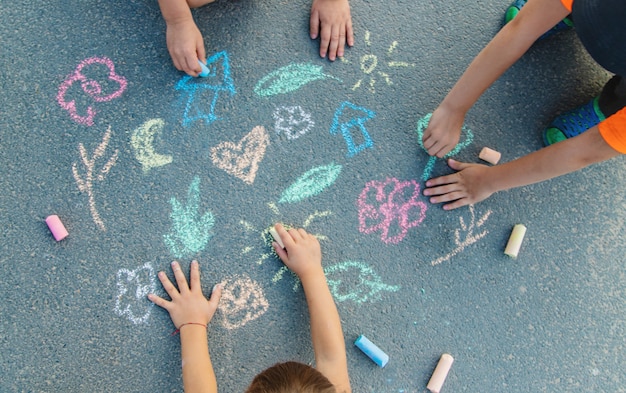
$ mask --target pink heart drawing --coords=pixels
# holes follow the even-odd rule
[[[253,184],[258,168],[259,162],[263,159],[269,140],[268,134],[263,126],[258,126],[240,140],[238,144],[230,142],[223,142],[211,149],[211,156],[213,164],[219,168],[249,184]]]
[[[75,100],[66,101],[65,96],[70,87],[76,82],[80,82],[82,90],[92,98],[95,102],[104,102],[109,101],[120,96],[127,87],[127,79],[115,73],[115,68],[113,62],[108,58],[91,57],[82,61],[76,68],[59,87],[57,98],[59,105],[64,109],[68,111],[72,119],[78,123],[90,126],[94,125],[94,118],[96,114],[96,110],[90,106],[87,108],[85,116],[78,114]],[[113,81],[119,84],[119,89],[109,94],[103,94],[101,85],[95,80],[88,79],[82,72],[83,68],[93,64],[104,64],[109,70],[108,79]]]

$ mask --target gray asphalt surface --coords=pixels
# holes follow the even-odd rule
[[[210,326],[210,348],[221,392],[242,392],[255,374],[274,363],[287,360],[313,362],[304,294],[293,277],[270,252],[261,232],[277,221],[303,226],[322,237],[323,261],[343,321],[353,392],[423,392],[440,355],[446,351],[455,358],[443,392],[626,392],[624,235],[626,212],[623,184],[626,168],[622,157],[543,183],[500,193],[473,207],[447,213],[420,195],[429,158],[418,145],[417,122],[434,110],[471,60],[499,29],[508,1],[351,1],[357,44],[335,63],[318,58],[318,42],[308,39],[308,2],[222,0],[194,12],[217,70],[210,79],[186,81],[172,66],[165,44],[165,26],[155,1],[53,1],[40,4],[22,1],[0,2],[0,91],[3,99],[0,120],[0,295],[0,392],[182,392],[179,341],[166,311],[150,306],[144,295],[150,291],[162,292],[155,275],[176,258],[186,267],[193,258],[200,260],[206,294],[215,283],[225,281],[228,294]],[[599,92],[609,75],[591,60],[571,30],[539,43],[490,88],[468,114],[465,122],[473,137],[454,157],[475,163],[484,145],[499,151],[506,162],[541,148],[541,131],[557,113],[581,104]],[[363,333],[391,357],[382,370],[351,343]],[[521,222],[529,228],[517,260],[502,254],[512,227]],[[71,235],[56,243],[43,219],[57,213]],[[385,201],[396,190],[387,222],[372,193],[379,189]],[[432,176],[450,172],[441,160],[432,167]],[[358,221],[369,208],[380,214],[377,219]],[[288,83],[294,89],[273,95]],[[401,216],[412,225],[397,226]]]

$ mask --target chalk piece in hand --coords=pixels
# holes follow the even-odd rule
[[[60,219],[57,215],[49,215],[45,220],[56,241],[60,241],[69,235],[68,231],[66,229]]]
[[[513,229],[506,247],[504,253],[509,256],[513,258],[517,258],[520,248],[526,232],[526,227],[522,224],[516,224]]]
[[[494,165],[497,164],[501,157],[501,153],[491,149],[487,147],[484,147],[479,154],[479,158],[490,163]]]
[[[198,61],[198,62],[202,69],[198,76],[201,77],[205,77],[209,76],[210,71],[208,67],[203,63],[199,60]]]
[[[389,360],[389,356],[364,336],[360,335],[356,340],[354,344],[362,351],[373,361],[379,366],[383,367],[387,364]]]
[[[452,364],[454,360],[450,354],[444,353],[441,357],[426,388],[431,392],[434,393],[439,393],[447,376]]]
[[[285,249],[284,242],[283,244],[282,240],[274,227],[270,227],[269,232],[276,242],[278,243],[281,248]]]

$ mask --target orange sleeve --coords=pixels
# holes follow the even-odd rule
[[[561,0],[562,5],[569,11],[572,12],[573,2],[575,0]]]
[[[625,107],[598,124],[599,131],[604,140],[614,149],[622,154],[626,154],[626,107]]]

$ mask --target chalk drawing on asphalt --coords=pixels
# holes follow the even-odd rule
[[[153,305],[147,298],[147,295],[156,291],[155,273],[150,263],[146,263],[134,270],[124,269],[120,269],[117,273],[117,287],[118,293],[114,310],[117,315],[126,317],[135,324],[146,323],[150,315]]]
[[[392,85],[393,82],[389,74],[390,70],[388,69],[395,67],[415,67],[414,63],[399,61],[394,61],[390,60],[386,61],[379,61],[379,57],[371,53],[369,53],[362,56],[359,60],[360,69],[365,76],[360,79],[352,86],[352,90],[354,91],[360,88],[365,80],[371,93],[375,93],[375,87],[377,82],[376,75],[384,80],[387,85]],[[387,57],[391,57],[398,46],[398,41],[393,41],[390,45],[387,51]],[[366,30],[364,38],[367,48],[371,50],[371,46],[370,32]],[[341,57],[342,61],[346,63],[351,63],[345,57]],[[381,71],[381,65],[388,67]]]
[[[93,187],[95,181],[104,181],[105,177],[109,172],[112,167],[116,164],[118,156],[117,148],[112,155],[107,159],[106,163],[96,170],[96,164],[98,160],[104,156],[111,136],[111,130],[110,125],[103,137],[102,141],[96,148],[90,156],[83,144],[80,142],[78,148],[81,161],[84,167],[82,176],[75,161],[72,166],[72,173],[78,188],[80,192],[87,194],[88,198],[88,202],[93,221],[103,232],[107,229],[100,215],[96,206],[94,191]]]
[[[261,79],[254,88],[254,92],[261,97],[266,97],[293,92],[314,81],[327,79],[340,80],[323,72],[322,66],[318,66],[308,63],[295,63],[280,68],[272,72]]]
[[[194,255],[204,250],[207,244],[214,234],[212,230],[215,223],[214,217],[211,211],[207,211],[201,215],[200,210],[200,178],[196,176],[189,187],[186,204],[181,203],[176,197],[172,197],[170,201],[172,208],[170,216],[172,220],[172,228],[170,233],[164,235],[164,241],[171,253],[176,258],[182,258]]]
[[[236,276],[223,281],[221,283],[223,287],[222,294],[218,308],[222,316],[222,324],[225,328],[230,330],[240,328],[263,315],[269,309],[269,304],[263,292],[263,288],[255,281],[246,276]]]
[[[233,80],[230,74],[230,64],[228,55],[225,51],[221,51],[214,54],[207,59],[206,65],[209,69],[209,75],[205,78],[196,78],[186,75],[176,84],[175,89],[181,91],[184,98],[183,126],[188,126],[197,121],[202,120],[208,125],[218,119],[215,113],[215,108],[220,95],[225,94],[234,95],[236,91]]]
[[[258,234],[264,249],[270,251],[262,253],[256,262],[259,265],[263,264],[265,260],[271,257],[278,258],[272,246],[273,238],[270,233],[270,229],[273,225],[264,228],[260,230],[256,228],[253,224],[245,220],[240,220],[240,225],[248,232],[254,234]],[[332,215],[332,211],[316,211],[308,216],[301,225],[293,225],[286,223],[282,223],[284,227],[288,230],[295,227],[307,229],[311,225],[314,220]],[[242,249],[241,254],[247,254],[253,251],[254,247],[247,246]],[[312,234],[319,240],[327,240],[326,236],[319,234]],[[281,215],[278,211],[276,222],[278,222]],[[269,203],[268,205],[272,210],[273,203]]]
[[[301,106],[283,106],[276,109],[273,113],[273,117],[275,121],[275,130],[276,134],[283,134],[290,140],[294,140],[304,135],[313,128],[314,124],[310,113],[304,111]]]
[[[474,205],[469,205],[470,216],[470,220],[469,224],[466,224],[462,216],[459,217],[460,224],[460,228],[455,229],[454,234],[455,232],[454,242],[457,247],[449,253],[432,261],[431,265],[435,266],[450,259],[462,251],[468,246],[475,243],[489,233],[486,229],[479,233],[475,233],[474,231],[479,229],[485,224],[492,212],[490,209],[480,218],[476,220]]]
[[[322,192],[334,184],[341,172],[342,167],[333,163],[332,164],[315,167],[307,171],[286,188],[282,193],[278,203],[296,203],[315,196]],[[265,251],[261,255],[256,264],[261,264],[268,258],[277,256],[271,244],[273,240],[269,232],[270,227],[259,230],[252,224],[247,221],[242,219],[240,223],[247,232],[259,234]],[[332,211],[315,211],[306,218],[302,225],[297,225],[283,224],[287,228],[297,227],[308,228],[314,220],[331,215]],[[282,221],[282,215],[276,203],[272,202],[266,204],[276,217],[273,222]],[[244,249],[246,254],[252,251],[253,247],[245,247]],[[318,234],[313,234],[320,240],[324,240],[325,236]],[[280,277],[275,280],[279,280],[284,272],[279,271]]]
[[[105,102],[119,97],[123,93],[127,86],[127,80],[116,73],[114,64],[109,58],[103,57],[90,57],[79,63],[73,73],[69,75],[59,87],[57,95],[57,101],[61,107],[67,111],[75,122],[88,126],[92,126],[97,112],[95,108],[91,106],[87,106],[84,114],[79,113],[77,106],[76,100],[72,99],[68,100],[68,92],[74,83],[79,83],[83,92],[96,102]],[[99,65],[104,65],[107,69],[107,75],[106,80],[100,81],[90,78],[82,72],[89,68],[95,68]],[[109,88],[109,83],[116,87],[113,89]],[[113,90],[108,93],[107,90]]]
[[[332,163],[328,165],[315,167],[301,175],[298,179],[284,190],[278,202],[281,203],[295,203],[319,194],[332,185],[338,179],[343,166]]]
[[[131,138],[131,146],[134,152],[135,157],[140,163],[145,174],[151,169],[169,164],[173,161],[173,157],[170,155],[164,155],[156,152],[154,146],[154,141],[155,137],[162,132],[165,122],[161,119],[152,119],[147,121],[139,127],[133,131]]]
[[[346,261],[338,264],[325,267],[324,270],[330,291],[337,302],[352,301],[359,304],[369,301],[369,302],[380,300],[383,292],[397,292],[402,287],[395,285],[391,285],[385,284],[375,271],[364,263],[355,261]]]
[[[348,150],[347,156],[352,157],[367,148],[373,148],[374,143],[365,126],[366,121],[375,118],[375,113],[368,109],[356,105],[345,100],[335,112],[330,130],[330,135],[335,135],[340,132],[345,140]],[[357,144],[354,137],[353,133],[357,134],[356,139],[361,141]],[[360,131],[360,137],[357,135]]]
[[[388,178],[384,181],[372,180],[366,184],[357,201],[359,224],[359,231],[366,234],[380,232],[380,237],[383,242],[389,244],[397,244],[405,238],[410,228],[417,227],[424,219],[427,208],[427,204],[420,200],[420,188],[418,182],[414,180],[402,181],[395,178]]]
[[[269,136],[263,126],[257,126],[249,133],[242,138],[237,144],[230,142],[223,142],[211,149],[211,157],[213,164],[219,168],[251,185],[255,179],[259,164],[262,160],[265,154],[266,149],[269,144]]]
[[[449,158],[459,153],[464,148],[471,144],[473,140],[473,132],[463,124],[461,135],[465,134],[465,139],[461,141],[448,153],[442,158],[444,159]],[[423,144],[423,136],[424,132],[428,126],[432,113],[430,113],[418,120],[417,127],[418,143],[423,150],[427,151]],[[429,179],[436,163],[438,159],[436,156],[431,156],[426,164],[422,175],[421,180],[425,181]]]

